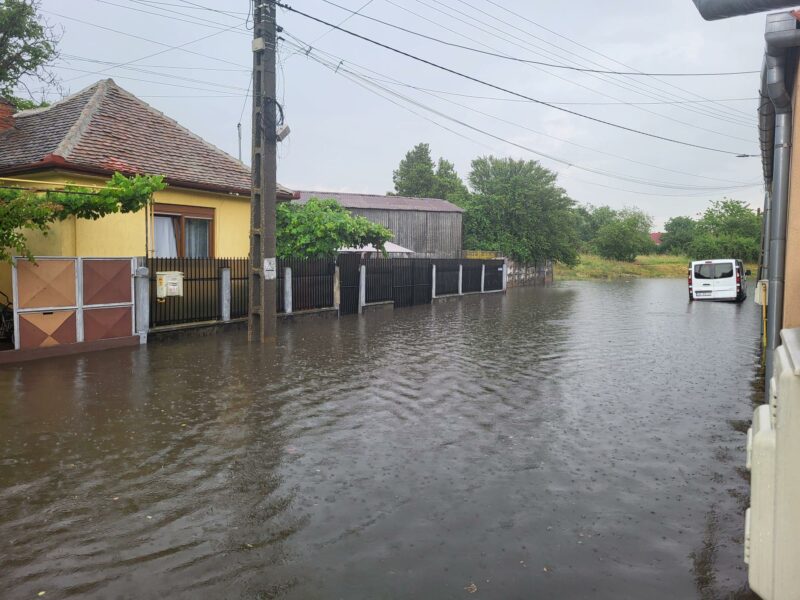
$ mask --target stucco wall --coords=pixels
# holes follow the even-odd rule
[[[784,328],[800,327],[800,153],[800,124],[797,119],[793,117],[792,149],[790,174],[785,279],[784,302]],[[800,97],[798,84],[800,77],[796,77],[793,92],[793,115],[798,115],[800,110]]]
[[[145,256],[145,240],[149,237],[150,255],[153,249],[152,224],[146,233],[146,213],[142,211],[134,214],[112,214],[97,220],[71,219],[53,225],[47,236],[34,232],[27,234],[28,244],[35,256]],[[180,205],[209,207],[215,209],[214,222],[214,255],[218,257],[246,257],[249,253],[249,197],[234,196],[168,187],[154,196],[156,202]],[[24,175],[18,177],[61,184],[72,183],[79,185],[103,185],[104,179],[56,171]],[[11,296],[11,282],[10,267],[0,264],[0,290]]]

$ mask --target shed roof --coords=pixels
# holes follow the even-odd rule
[[[310,198],[329,199],[334,199],[345,208],[358,209],[399,210],[408,211],[464,213],[463,209],[447,201],[433,198],[422,198],[398,196],[391,196],[368,194],[360,194],[345,192],[299,191],[299,203],[306,203]]]
[[[114,172],[164,175],[168,183],[176,186],[249,195],[251,184],[250,170],[246,165],[201,138],[119,86],[111,78],[98,82],[45,108],[22,111],[15,114],[13,127],[0,132],[0,174],[40,168],[64,168],[99,174],[110,174]],[[287,199],[294,195],[290,190],[279,185],[278,196]]]

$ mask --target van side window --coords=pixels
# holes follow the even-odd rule
[[[734,274],[733,267],[733,263],[715,263],[715,278],[718,279],[728,278],[732,278]]]
[[[712,264],[699,264],[695,265],[694,276],[697,279],[714,279],[714,270]]]

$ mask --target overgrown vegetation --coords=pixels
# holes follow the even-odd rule
[[[370,245],[383,252],[385,243],[394,236],[391,231],[362,217],[352,215],[334,200],[321,200],[313,197],[306,204],[288,203],[279,203],[277,209],[277,257],[282,258],[297,257],[306,258],[335,256],[338,249],[345,247],[359,247]]]
[[[713,202],[698,221],[687,217],[676,217],[666,222],[662,241],[661,252],[686,254],[696,259],[706,259],[731,257],[751,262],[758,261],[760,250],[761,226],[762,217],[743,203],[729,198]]]
[[[47,234],[52,223],[74,217],[94,220],[109,214],[138,212],[151,201],[153,193],[167,187],[161,176],[138,176],[126,177],[116,172],[102,189],[95,190],[78,186],[68,186],[58,191],[39,191],[20,188],[0,188],[0,260],[8,262],[15,255],[33,258],[27,243],[27,231],[37,231]]]
[[[581,254],[579,262],[573,266],[555,264],[555,278],[561,280],[616,279],[643,278],[679,278],[686,277],[689,258],[684,256],[662,255],[654,254],[637,256],[634,261],[619,261],[603,258],[593,254]]]

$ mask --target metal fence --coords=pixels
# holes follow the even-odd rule
[[[360,269],[365,266],[365,303],[392,302],[396,308],[431,303],[433,294],[432,266],[436,265],[436,296],[459,293],[459,269],[461,269],[461,289],[462,293],[481,292],[482,278],[484,291],[502,290],[504,260],[397,258],[366,258],[344,254],[335,259],[278,259],[277,264],[276,300],[278,313],[285,312],[286,267],[291,268],[292,312],[334,307],[335,269],[339,266],[340,314],[359,313]],[[249,265],[248,258],[150,258],[147,262],[150,272],[151,289],[150,300],[150,327],[221,320],[221,269],[228,268],[231,272],[231,318],[246,317],[248,307]],[[158,299],[156,295],[156,274],[163,271],[178,271],[183,273],[183,296]]]
[[[503,270],[504,260],[492,260],[490,261],[484,261],[485,266],[484,289],[486,291],[497,291],[502,289],[503,281]]]
[[[277,262],[282,278],[286,266],[292,269],[292,311],[298,311],[334,307],[334,277],[336,264],[334,259],[282,259]],[[283,311],[283,293],[278,301]]]
[[[459,265],[468,262],[467,260],[451,259],[438,259],[433,261],[436,266],[436,295],[458,294]]]
[[[365,260],[366,268],[366,303],[372,303],[390,301],[394,301],[394,269],[395,261],[402,259],[380,258],[374,258]]]
[[[232,280],[231,315],[244,316],[247,312],[247,258],[148,258],[147,263],[150,273],[150,327],[218,320],[221,316],[220,291],[220,269],[230,267]],[[175,296],[159,299],[156,293],[156,274],[165,271],[178,271],[183,273],[183,297]]]

